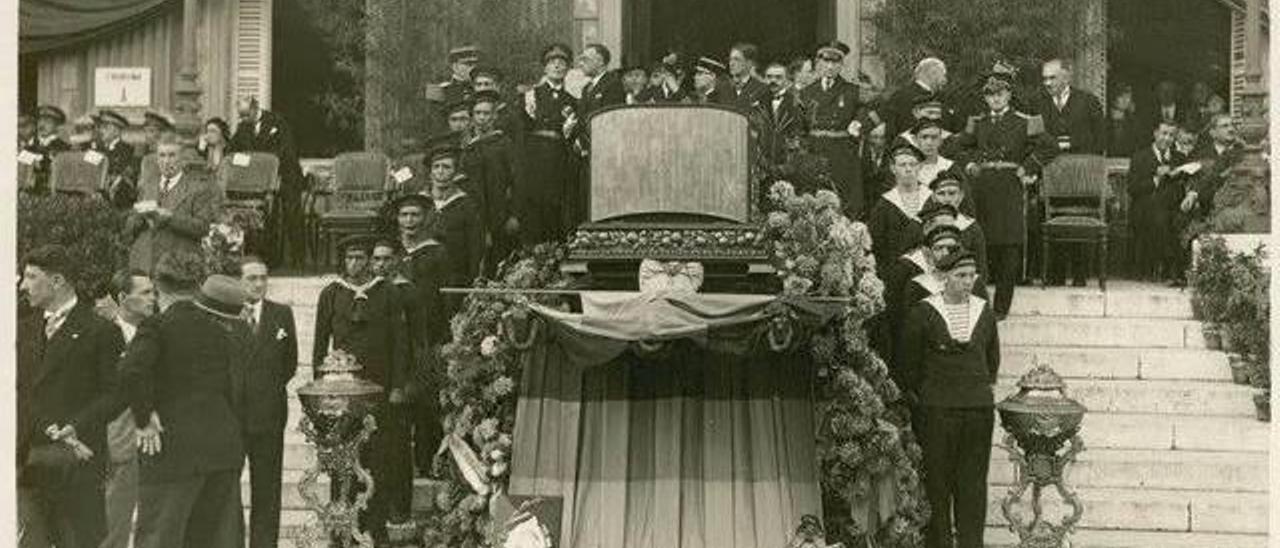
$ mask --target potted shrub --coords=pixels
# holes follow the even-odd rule
[[[1251,385],[1250,366],[1246,361],[1243,356],[1237,353],[1228,353],[1228,360],[1233,383],[1240,385]]]
[[[1210,350],[1224,350],[1220,327],[1216,324],[1207,321],[1202,323],[1202,332],[1205,342],[1206,348]]]
[[[1223,349],[1226,328],[1224,324],[1227,317],[1228,297],[1233,290],[1232,257],[1223,240],[1217,237],[1204,237],[1200,239],[1199,252],[1195,263],[1188,273],[1188,284],[1192,292],[1191,296],[1192,306],[1195,317],[1203,322],[1202,327],[1207,348],[1215,350]]]
[[[1254,392],[1253,398],[1255,405],[1257,420],[1264,422],[1270,422],[1270,389],[1261,389]]]

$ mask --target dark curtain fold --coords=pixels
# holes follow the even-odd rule
[[[82,42],[119,32],[157,16],[180,4],[177,0],[22,0],[19,4],[20,26],[20,54],[36,53],[73,46]]]

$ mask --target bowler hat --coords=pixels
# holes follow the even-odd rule
[[[54,120],[57,124],[61,125],[66,123],[67,117],[66,113],[59,107],[51,105],[43,105],[38,107],[37,112],[37,118],[48,118]]]
[[[935,267],[941,271],[948,272],[960,267],[967,266],[977,267],[977,260],[974,254],[970,250],[962,249],[955,252],[947,254],[936,263]]]
[[[234,318],[238,318],[249,296],[240,281],[232,277],[220,274],[210,276],[204,281],[196,298],[196,302],[202,309],[220,315]]]
[[[127,129],[130,125],[130,123],[123,115],[116,111],[107,109],[101,109],[97,115],[95,121],[99,123],[114,125],[122,129]]]

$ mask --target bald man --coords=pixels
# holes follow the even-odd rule
[[[943,61],[935,57],[927,57],[918,62],[914,70],[912,82],[894,92],[886,102],[882,112],[886,125],[886,135],[895,136],[911,128],[914,123],[913,107],[917,99],[923,96],[937,96],[947,83],[947,68]]]

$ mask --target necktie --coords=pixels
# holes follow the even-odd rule
[[[244,308],[243,315],[245,320],[249,327],[251,333],[256,333],[257,324],[256,315],[256,305],[249,305]]]
[[[45,339],[50,340],[60,327],[65,316],[65,312],[59,312],[57,313],[51,313],[46,315],[44,327]]]
[[[824,78],[822,82],[823,87],[823,91],[829,91],[833,84],[832,80],[829,78]]]

